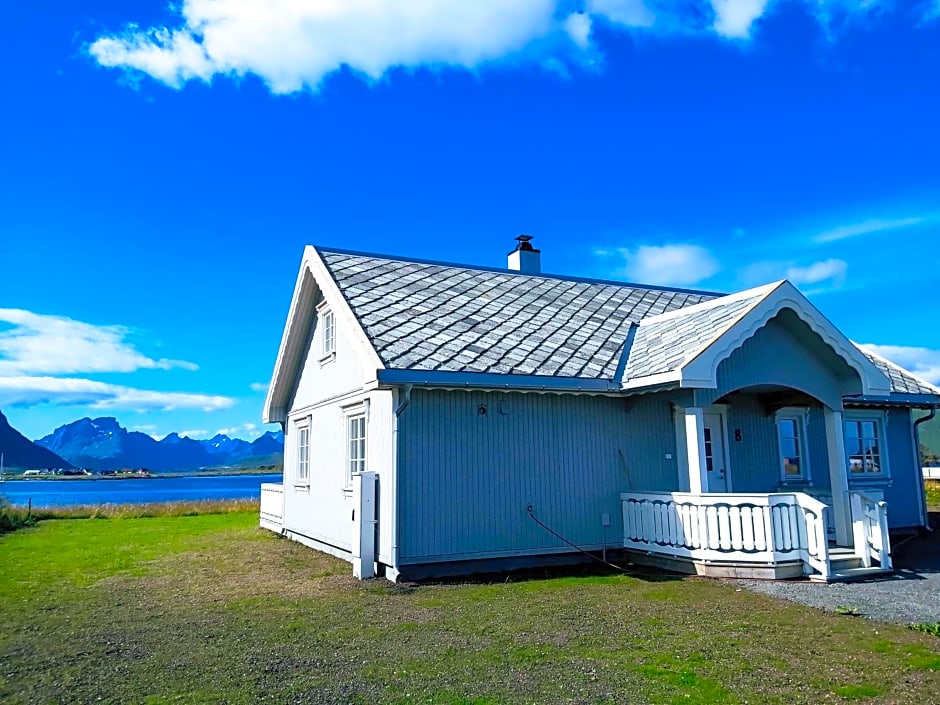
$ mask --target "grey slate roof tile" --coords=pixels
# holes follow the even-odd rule
[[[859,349],[889,378],[893,392],[908,394],[925,394],[936,395],[936,390],[926,386],[914,376],[902,369],[892,364],[889,364],[880,358],[871,354],[859,346]]]
[[[624,377],[635,378],[674,370],[755,300],[738,299],[660,321],[643,320],[656,315],[720,298],[717,294],[508,272],[406,260],[317,248],[323,260],[386,368],[524,374],[603,379],[614,379],[631,327],[636,327]],[[891,381],[894,392],[916,394],[936,393],[902,370],[869,356]]]
[[[322,258],[386,367],[402,369],[432,369],[473,372],[520,370],[528,374],[614,378],[628,329],[653,310],[673,310],[678,302],[698,303],[714,296],[704,293],[679,294],[670,290],[622,284],[574,280],[407,261],[319,249]]]
[[[756,302],[762,296],[757,295],[747,298],[734,300],[723,304],[716,298],[706,309],[671,316],[661,321],[656,320],[640,322],[631,347],[625,373],[627,379],[637,378],[674,371],[702,348],[745,309]]]

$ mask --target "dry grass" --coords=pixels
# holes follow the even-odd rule
[[[207,516],[94,521],[54,521],[0,538],[0,582],[0,701],[12,705],[49,702],[158,703],[366,703],[456,705],[508,703],[758,703],[940,702],[940,641],[898,626],[833,615],[737,589],[734,585],[697,578],[578,574],[529,579],[506,575],[496,583],[449,583],[419,586],[353,581],[347,564],[259,529],[254,514],[220,514]]]
[[[7,526],[7,530],[33,525],[39,521],[55,519],[119,519],[194,516],[213,514],[222,514],[258,512],[260,502],[256,499],[223,499],[221,500],[193,500],[170,502],[158,502],[135,504],[112,504],[78,505],[29,509],[25,507],[0,506],[0,514],[5,521],[0,521],[0,533],[4,532],[3,525]]]

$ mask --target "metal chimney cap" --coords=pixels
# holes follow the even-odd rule
[[[519,243],[516,249],[518,250],[538,252],[531,244],[532,236],[525,234],[521,234],[514,239]]]

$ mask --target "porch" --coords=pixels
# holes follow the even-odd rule
[[[886,504],[861,492],[849,492],[851,519],[851,546],[839,546],[830,539],[830,506],[803,492],[754,493],[631,493],[622,493],[624,548],[635,553],[639,560],[682,571],[722,577],[751,577],[775,579],[806,577],[814,581],[829,582],[855,579],[892,571]]]

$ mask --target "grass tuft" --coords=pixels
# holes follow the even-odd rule
[[[940,622],[932,624],[928,623],[912,623],[908,625],[909,629],[933,635],[933,636],[940,637]]]

